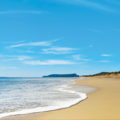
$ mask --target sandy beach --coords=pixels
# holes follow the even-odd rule
[[[97,88],[97,90],[88,94],[88,98],[85,100],[76,105],[69,108],[64,109],[60,110],[53,111],[41,113],[30,114],[26,115],[22,115],[14,116],[6,118],[0,119],[3,120],[119,120],[120,118],[120,76],[116,76],[112,75],[114,76],[104,76],[92,77],[88,77],[84,78],[84,80],[77,81],[76,85],[85,86],[90,86],[96,88]]]

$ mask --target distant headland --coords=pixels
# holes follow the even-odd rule
[[[84,75],[80,77],[88,77],[101,76],[120,76],[120,71],[116,71],[118,72],[101,72],[96,74],[90,75]]]
[[[52,74],[45,76],[42,77],[79,77],[79,75],[78,75],[74,73],[75,74]]]
[[[79,75],[75,73],[71,74],[52,74],[45,76],[42,77],[90,77],[94,76],[92,77],[97,76],[114,76],[112,75],[116,76],[120,76],[120,71],[116,72],[103,72],[91,75]]]

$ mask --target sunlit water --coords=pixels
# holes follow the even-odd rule
[[[3,117],[11,115],[21,114],[25,114],[29,113],[38,112],[48,111],[50,110],[59,109],[71,106],[82,100],[86,98],[86,94],[79,93],[76,91],[75,91],[68,89],[71,82],[73,82],[79,78],[0,78],[0,118]]]

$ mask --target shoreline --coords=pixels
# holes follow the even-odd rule
[[[87,77],[83,80],[81,80],[77,81],[75,85],[85,86],[89,86],[97,88],[97,90],[88,94],[88,99],[85,100],[69,108],[58,110],[41,113],[37,113],[24,115],[14,116],[8,118],[2,119],[0,120],[91,120],[96,119],[94,120],[100,119],[98,120],[112,119],[110,120],[120,119],[120,106],[119,102],[120,100],[120,77],[117,77],[113,76],[111,77],[101,76],[99,77]]]
[[[21,116],[33,114],[39,113],[43,114],[41,113],[55,111],[69,108],[73,106],[78,104],[88,98],[87,95],[87,93],[93,91],[93,89],[94,89],[95,92],[95,89],[93,88],[90,87],[86,88],[88,86],[83,86],[82,89],[79,85],[79,88],[75,90],[76,86],[77,85],[75,85],[78,80],[74,80],[76,81],[71,81],[70,83],[63,85],[59,88],[58,89],[59,91],[63,91],[63,92],[75,94],[79,96],[79,98],[75,98],[77,99],[71,101],[70,103],[70,100],[67,104],[63,102],[62,104],[64,104],[64,106],[58,106],[51,108],[53,107],[47,107],[49,108],[45,107],[39,107],[31,109],[26,109],[19,111],[12,112],[8,113],[4,113],[0,115],[0,120],[4,119],[8,119],[15,116]],[[84,89],[82,92],[83,87]],[[80,80],[82,80],[81,77]]]

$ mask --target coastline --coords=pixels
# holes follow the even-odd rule
[[[88,99],[85,100],[79,103],[78,104],[66,109],[56,110],[57,111],[52,111],[41,113],[36,113],[24,115],[11,116],[11,117],[0,119],[1,120],[40,120],[68,120],[66,119],[73,120],[82,120],[84,119],[89,120],[98,119],[102,120],[109,119],[120,119],[120,103],[119,105],[120,97],[120,77],[111,77],[102,76],[98,77],[87,77],[83,80],[81,80],[77,81],[75,85],[95,87],[97,90],[88,94]]]
[[[76,95],[76,99],[74,95],[73,97],[73,99],[71,95],[72,100],[71,98],[69,101],[69,99],[66,101],[62,100],[64,101],[56,101],[54,105],[53,106],[39,107],[39,106],[35,108],[27,109],[25,109],[18,111],[11,112],[5,113],[0,114],[0,119],[5,119],[3,118],[7,119],[13,117],[11,116],[27,115],[31,114],[40,113],[46,112],[59,110],[68,108],[73,106],[86,99],[87,99],[87,95],[86,93],[94,90],[92,89],[94,88],[83,86],[84,87],[77,86],[79,87],[75,86],[75,88],[73,84],[75,84],[77,80],[73,80],[66,83],[66,81],[64,84],[57,87],[57,90],[64,93],[68,93],[69,95],[71,94]],[[81,78],[78,79],[81,80]]]
[[[68,93],[68,94],[70,93],[75,94],[79,96],[80,97],[73,100],[65,102],[61,101],[62,102],[57,102],[59,103],[55,106],[40,107],[29,109],[24,109],[20,111],[11,112],[7,113],[4,113],[0,115],[0,118],[5,118],[13,116],[24,115],[37,113],[41,113],[46,112],[59,110],[68,108],[73,106],[86,99],[87,99],[87,94],[82,92],[77,91],[73,89],[72,88],[73,85],[69,85],[65,84],[67,85],[62,85],[62,87],[61,87],[57,90],[64,92]],[[88,88],[90,89],[86,91],[91,91],[89,90],[93,88]]]

